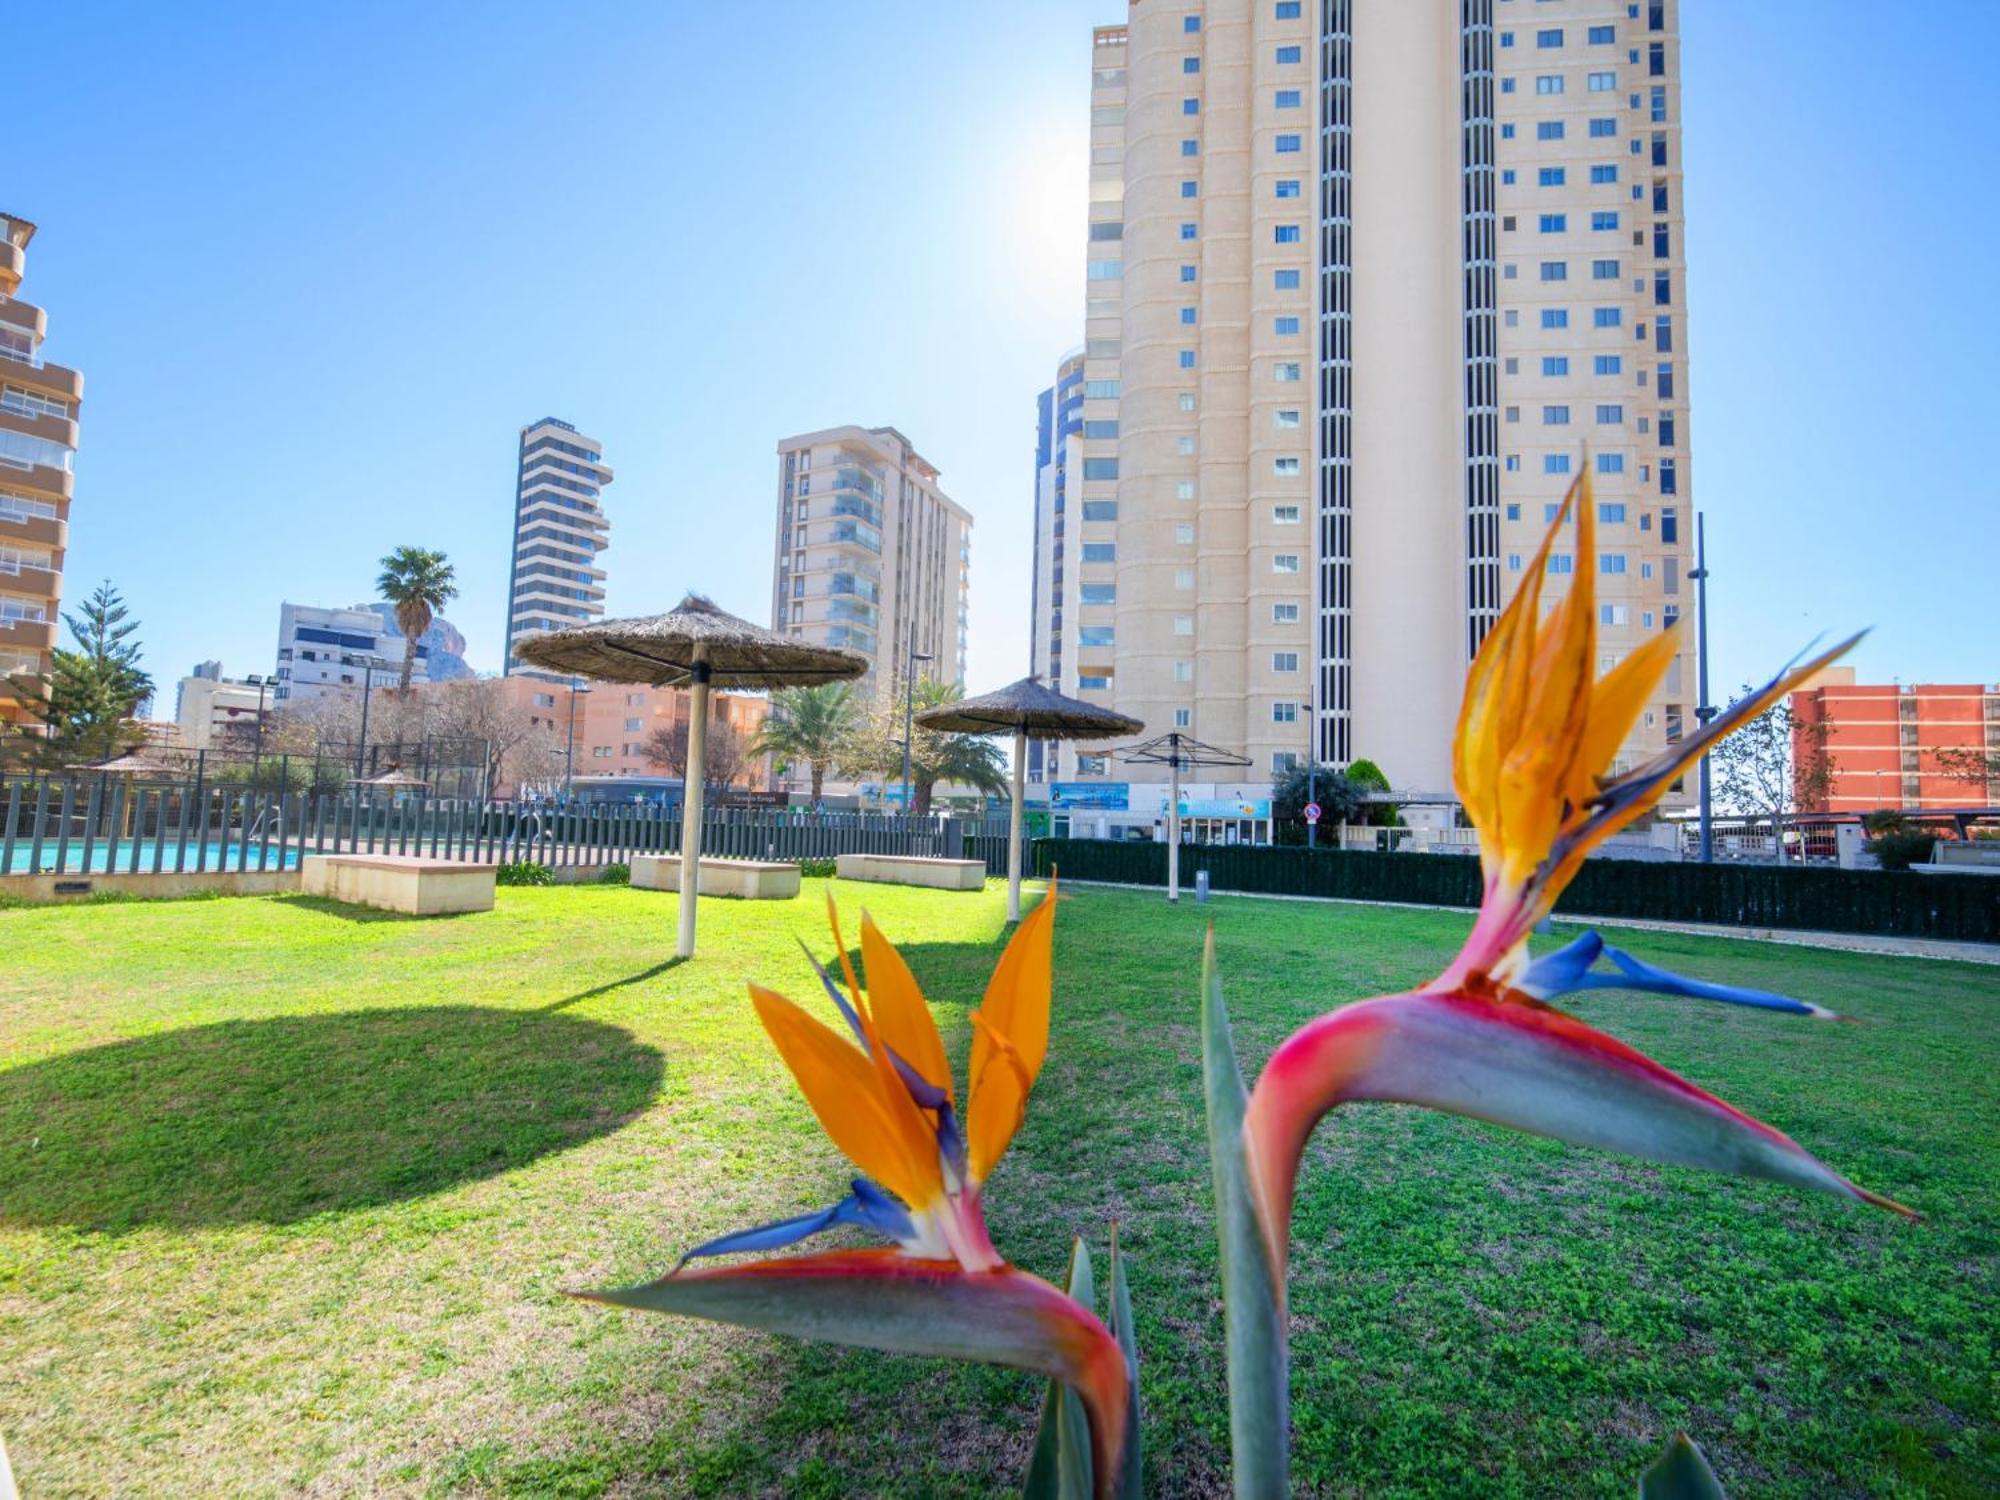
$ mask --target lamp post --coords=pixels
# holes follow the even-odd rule
[[[571,677],[565,755],[564,801],[566,806],[571,799],[573,782],[573,754],[576,708],[578,696],[591,692],[590,686],[582,682],[580,678]]]
[[[370,701],[372,686],[372,671],[379,668],[389,669],[390,665],[371,656],[363,659],[358,663],[364,668],[364,686],[359,734],[355,762],[355,775],[357,779],[364,774],[364,759],[366,751]]]
[[[914,665],[918,662],[932,663],[935,656],[914,652],[913,640],[906,654],[905,689],[905,721],[903,743],[902,781],[903,785],[902,810],[907,819],[911,812],[911,727],[914,681]]]
[[[254,728],[255,736],[253,755],[253,780],[261,764],[261,750],[264,731],[264,713],[266,694],[271,680],[261,675],[254,674],[244,679],[244,684],[257,686],[259,694]]]
[[[1697,583],[1698,662],[1698,701],[1695,715],[1704,729],[1717,712],[1709,699],[1709,662],[1706,597],[1709,573],[1705,561],[1705,516],[1696,514],[1697,549],[1696,567],[1689,576]],[[1702,863],[1713,863],[1711,763],[1705,751],[1699,764],[1699,856]]]

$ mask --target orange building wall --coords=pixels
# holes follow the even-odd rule
[[[668,769],[646,759],[642,746],[657,728],[685,722],[690,708],[687,690],[600,682],[575,695],[574,775],[578,776],[621,775],[667,776]],[[509,693],[535,718],[552,726],[560,737],[567,733],[570,720],[571,689],[526,675],[504,678]],[[724,721],[744,737],[754,734],[769,713],[767,699],[717,691],[711,698],[711,725]],[[736,783],[747,788],[762,788],[767,779],[766,757],[747,764]]]
[[[2000,797],[2000,787],[1955,780],[1940,773],[1935,752],[1943,747],[2000,750],[2000,686],[1973,684],[1858,684],[1851,668],[1830,669],[1810,687],[1791,696],[1792,713],[1803,724],[1827,723],[1826,749],[1834,761],[1833,784],[1826,805],[1811,811],[1862,813],[1891,808],[1913,811],[1987,806]],[[1811,740],[1795,730],[1794,757],[1810,753]]]

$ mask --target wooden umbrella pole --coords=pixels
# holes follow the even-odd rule
[[[705,745],[710,702],[711,667],[705,657],[697,657],[690,674],[690,718],[684,774],[683,818],[677,956],[688,959],[694,954],[705,780]]]
[[[1023,827],[1024,771],[1027,743],[1025,724],[1015,728],[1008,858],[1008,921],[1019,922],[1021,914],[1020,892],[1023,856]]]

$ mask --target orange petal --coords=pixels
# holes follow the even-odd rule
[[[869,1005],[884,1042],[927,1081],[951,1098],[953,1084],[942,1041],[917,981],[900,954],[864,911],[861,931],[863,961],[868,980]]]
[[[982,1182],[1004,1153],[1025,1112],[1026,1097],[1046,1057],[1052,996],[1052,936],[1058,885],[1052,877],[1045,899],[1021,922],[1004,952],[987,988],[973,1042],[969,1083],[967,1130],[970,1177]],[[1005,1039],[1008,1057],[987,1033]]]
[[[1602,776],[1630,732],[1679,648],[1677,622],[1626,656],[1613,670],[1597,682],[1592,696],[1588,728],[1579,757],[1580,765],[1594,778]],[[1594,784],[1584,795],[1585,799],[1596,791]]]
[[[753,984],[749,988],[758,1016],[830,1139],[855,1165],[913,1208],[926,1208],[943,1192],[935,1137],[892,1072],[884,1086],[885,1061],[870,1058],[784,997]]]

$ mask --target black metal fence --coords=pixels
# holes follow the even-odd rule
[[[135,783],[103,777],[92,779],[16,779],[0,784],[0,874],[138,874],[271,871],[292,868],[304,854],[354,852],[405,854],[477,862],[533,861],[557,868],[626,862],[635,854],[680,852],[681,811],[652,805],[578,804],[540,807],[472,799],[396,796],[358,785],[339,793],[267,791],[205,782]],[[857,814],[801,814],[781,809],[712,809],[703,819],[703,850],[719,856],[784,859],[830,858],[841,853],[871,852],[961,857],[965,838],[955,820]]]

